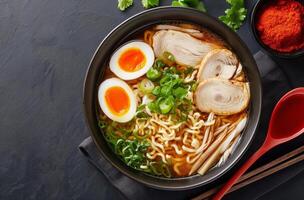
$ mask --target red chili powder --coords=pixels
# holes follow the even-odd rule
[[[300,2],[293,0],[273,0],[261,8],[261,10],[258,14],[256,26],[260,37],[264,44],[275,50],[282,52],[291,52],[300,50],[304,48],[304,6]]]

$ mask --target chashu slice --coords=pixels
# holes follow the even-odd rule
[[[194,37],[199,39],[203,39],[204,38],[204,34],[198,30],[190,28],[186,28],[178,26],[163,24],[159,24],[161,25],[156,25],[155,28],[157,30],[172,30],[184,32],[189,34]]]
[[[170,52],[174,56],[177,63],[181,65],[195,66],[199,64],[207,53],[212,50],[219,47],[213,44],[199,40],[189,35],[189,34],[178,31],[170,30],[162,30],[155,33],[153,37],[153,46],[154,52],[156,57],[161,57],[164,52]]]
[[[203,59],[199,67],[199,70],[197,76],[197,80],[202,81],[211,78],[216,78],[229,79],[233,78],[236,74],[241,72],[239,71],[243,69],[242,68],[237,58],[236,57],[230,50],[226,49],[215,49],[211,51],[203,58]]]
[[[244,110],[248,105],[250,97],[249,84],[247,83],[240,82],[214,78],[215,79],[208,79],[200,83],[196,90],[195,95],[195,102],[199,110],[203,112],[213,112],[219,115],[229,115],[238,113]]]

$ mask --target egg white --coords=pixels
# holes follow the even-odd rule
[[[132,80],[137,78],[147,73],[148,70],[153,66],[154,60],[154,52],[152,48],[147,44],[144,42],[138,41],[134,41],[124,45],[117,50],[115,52],[112,56],[109,63],[110,67],[110,69],[115,75],[124,80]],[[130,48],[136,48],[140,49],[143,53],[146,59],[146,63],[145,63],[144,67],[137,71],[131,72],[124,71],[121,67],[120,67],[118,62],[121,55],[123,53]]]
[[[117,78],[110,78],[101,83],[98,90],[98,98],[99,104],[102,110],[108,117],[114,121],[122,123],[130,121],[135,115],[137,106],[135,94],[127,83]],[[106,91],[110,88],[116,86],[121,87],[127,94],[129,98],[130,102],[130,106],[128,112],[123,115],[119,116],[116,115],[112,113],[106,102],[105,95]]]

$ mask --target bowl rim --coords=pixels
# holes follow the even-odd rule
[[[264,6],[265,6],[265,1],[268,1],[266,0],[258,0],[254,5],[251,12],[250,17],[250,21],[251,31],[255,39],[262,48],[263,51],[270,55],[278,57],[278,58],[291,59],[302,57],[304,57],[304,50],[297,51],[292,53],[285,53],[277,51],[269,47],[261,41],[260,37],[255,25],[256,23],[256,18],[259,10]],[[298,1],[300,0],[295,0]]]
[[[257,66],[248,48],[239,36],[228,27],[220,21],[215,18],[211,16],[201,12],[195,9],[189,8],[176,7],[168,6],[163,6],[143,11],[132,16],[125,20],[109,32],[104,38],[98,46],[95,51],[90,62],[85,76],[83,88],[83,107],[85,115],[86,123],[90,130],[89,131],[93,141],[97,147],[98,151],[108,162],[122,173],[128,177],[141,183],[147,186],[158,189],[167,190],[183,190],[192,189],[200,186],[205,185],[218,179],[230,170],[243,156],[249,147],[253,140],[258,126],[260,121],[261,108],[262,102],[262,87],[259,72],[257,69]],[[90,110],[86,102],[91,99],[86,96],[87,90],[88,79],[92,79],[91,67],[94,63],[97,55],[102,45],[117,31],[123,26],[129,23],[133,20],[145,15],[155,12],[164,12],[168,10],[169,11],[187,12],[189,15],[192,14],[199,15],[203,17],[208,18],[218,24],[221,24],[222,28],[229,32],[230,35],[233,34],[240,44],[248,53],[250,60],[254,62],[254,70],[257,76],[257,99],[255,111],[256,113],[255,120],[250,128],[252,131],[248,133],[248,138],[243,145],[242,149],[240,149],[240,143],[238,148],[240,152],[232,158],[230,158],[230,162],[226,161],[225,165],[220,167],[219,166],[220,172],[214,175],[203,181],[192,184],[190,184],[179,186],[173,186],[168,183],[162,183],[162,185],[158,185],[160,183],[150,182],[139,177],[134,177],[134,173],[131,175],[132,168],[126,166],[126,170],[113,161],[114,158],[112,158],[106,154],[99,144],[93,133],[93,127],[92,123],[89,118]],[[170,178],[169,181],[180,180],[187,180],[193,178],[192,175],[191,177],[174,178]],[[167,178],[152,177],[157,180],[163,180]],[[184,22],[195,23],[190,20],[185,19]],[[159,21],[152,24],[157,24],[162,23]],[[112,152],[112,156],[118,157]],[[199,177],[204,177],[208,174],[202,176],[196,175]],[[144,174],[145,178],[150,175]],[[137,173],[141,173],[142,172],[134,171]],[[226,162],[227,164],[225,167]]]

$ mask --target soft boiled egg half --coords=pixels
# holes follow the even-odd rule
[[[154,63],[154,54],[153,49],[149,45],[144,42],[138,41],[134,41],[124,45],[117,50],[112,56],[109,63],[110,69],[115,75],[124,80],[130,80],[135,79],[145,74]]]
[[[135,96],[132,90],[129,85],[125,82],[117,78],[110,78],[101,83],[98,90],[98,99],[100,106],[102,110],[108,117],[114,121],[122,123],[130,121],[134,117],[136,113],[136,109],[137,105]]]

